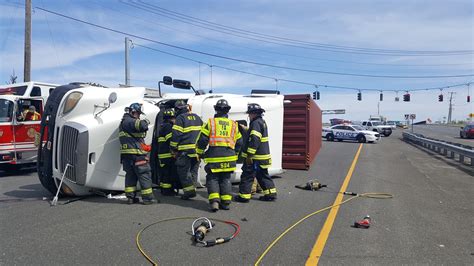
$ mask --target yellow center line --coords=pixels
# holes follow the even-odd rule
[[[339,205],[342,201],[344,196],[342,193],[339,193],[333,204],[338,206],[332,208],[316,241],[311,252],[309,257],[306,262],[306,266],[317,265],[322,254],[324,248],[337,215],[340,206]],[[340,192],[345,192],[349,183],[353,173],[363,146],[361,143],[355,155],[355,156],[343,183],[339,191]]]

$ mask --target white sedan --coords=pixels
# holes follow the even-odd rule
[[[339,140],[337,141],[349,140],[356,141],[361,143],[370,142],[377,142],[380,138],[380,134],[376,132],[364,130],[361,126],[355,125],[336,125],[329,128],[323,128],[322,137],[327,139],[329,141]]]

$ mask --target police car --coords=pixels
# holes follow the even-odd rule
[[[339,140],[337,141],[349,140],[356,141],[361,143],[370,142],[372,143],[378,141],[380,138],[380,134],[376,132],[364,130],[360,125],[356,125],[339,124],[341,125],[336,125],[329,128],[323,128],[322,137],[327,139],[329,141]]]

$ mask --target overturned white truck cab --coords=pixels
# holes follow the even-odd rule
[[[161,90],[153,90],[142,87],[127,87],[111,88],[83,83],[71,83],[72,84],[57,87],[48,100],[42,121],[41,134],[46,143],[39,148],[38,173],[42,185],[52,193],[56,193],[62,178],[61,195],[85,195],[97,191],[123,191],[125,174],[120,161],[119,125],[125,109],[133,102],[143,103],[145,117],[152,122],[146,137],[146,143],[152,143],[152,151],[150,155],[154,183],[158,183],[156,155],[156,137],[161,119],[160,110],[173,106],[176,100],[185,100],[193,111],[205,121],[214,115],[213,105],[220,99],[226,99],[232,107],[228,117],[245,124],[249,122],[246,112],[248,103],[259,103],[266,111],[264,115],[269,128],[269,139],[272,158],[272,165],[269,171],[271,175],[282,173],[283,113],[284,96],[276,94],[260,94],[242,95],[213,93],[205,94],[201,91],[190,93],[171,93],[161,94]],[[172,83],[177,88],[188,89],[192,88],[189,83],[178,80]],[[204,162],[199,171],[198,181],[205,185]],[[232,178],[233,183],[239,181],[241,171],[239,165]]]

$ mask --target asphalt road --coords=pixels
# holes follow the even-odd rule
[[[460,138],[460,133],[461,127],[452,126],[434,125],[414,125],[414,132],[417,133],[422,134],[428,137],[434,138],[446,141],[457,143],[474,147],[474,139],[466,139]]]
[[[45,265],[70,264],[148,264],[135,247],[135,236],[142,227],[161,219],[182,216],[200,216],[237,221],[241,226],[241,233],[231,242],[211,248],[193,246],[189,233],[192,220],[183,220],[163,223],[149,228],[143,235],[142,244],[150,255],[164,265],[252,265],[271,242],[286,228],[307,214],[332,204],[347,174],[359,144],[347,142],[324,142],[323,147],[310,171],[288,171],[275,181],[280,195],[277,202],[232,203],[231,210],[212,214],[207,212],[206,190],[200,190],[198,198],[192,201],[182,201],[177,198],[160,198],[163,203],[151,206],[126,205],[120,200],[92,197],[68,204],[51,207],[43,197],[51,197],[40,185],[34,172],[22,171],[13,176],[0,176],[0,265],[25,264]],[[474,264],[473,228],[474,206],[474,174],[450,162],[446,162],[400,140],[400,130],[377,144],[364,144],[347,190],[358,192],[385,192],[394,194],[394,199],[356,199],[340,207],[319,262],[323,265],[346,264]],[[289,233],[271,249],[262,261],[263,265],[301,265],[305,263],[326,220],[328,211],[308,219]],[[293,186],[315,178],[329,185],[325,191],[314,192],[298,190]],[[372,217],[373,225],[368,229],[351,228],[352,223],[368,214]],[[227,225],[218,222],[216,228],[208,237],[225,236],[233,230]]]

